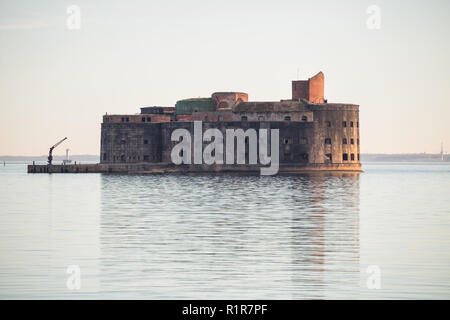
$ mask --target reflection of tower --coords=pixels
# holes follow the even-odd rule
[[[294,273],[292,275],[292,284],[295,288],[293,299],[310,298],[341,299],[358,298],[360,280],[359,271],[359,174],[346,174],[320,175],[310,175],[299,177],[299,181],[295,185],[296,192],[291,192],[295,199],[297,209],[292,218],[292,247]]]

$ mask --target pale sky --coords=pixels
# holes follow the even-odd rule
[[[287,99],[291,97],[291,80],[297,79],[297,69],[302,80],[322,70],[325,75],[325,95],[329,102],[360,104],[361,153],[439,153],[441,140],[450,153],[450,18],[450,1],[378,1],[310,1],[257,0],[157,1],[6,1],[0,0],[0,155],[44,155],[50,146],[66,135],[69,139],[54,154],[64,154],[66,148],[70,148],[72,154],[100,154],[100,124],[104,113],[138,113],[141,106],[160,105],[174,105],[177,100],[190,97],[208,96],[215,91],[246,91],[252,101]],[[81,11],[81,30],[67,29],[67,7],[77,5]],[[369,29],[367,8],[375,4],[381,11],[380,29]]]

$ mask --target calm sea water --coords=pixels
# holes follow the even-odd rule
[[[450,164],[410,164],[364,163],[364,173],[359,175],[317,175],[264,177],[256,176],[232,176],[57,174],[27,174],[25,164],[8,164],[0,167],[0,298],[86,298],[189,299],[345,299],[450,298]],[[67,286],[67,268],[72,265],[79,266],[81,273],[81,289],[72,291]],[[379,278],[380,289],[366,285]],[[381,273],[367,273],[368,266],[374,266]]]

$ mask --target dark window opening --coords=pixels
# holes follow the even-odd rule
[[[327,121],[325,122],[327,127],[331,127],[331,122],[329,121]]]
[[[284,119],[286,121],[290,121],[291,119],[291,117],[289,116],[285,116]]]
[[[355,159],[355,157],[353,153],[351,155],[351,160],[354,161]]]
[[[248,117],[247,119],[247,116],[242,116],[241,119],[241,121],[247,121]]]
[[[123,116],[121,119],[122,122],[125,122],[125,118]]]
[[[326,160],[330,161],[331,163],[332,159],[332,155],[333,154],[329,153],[324,156],[326,156]]]
[[[347,122],[345,121],[343,121],[343,127],[347,127]]]
[[[352,139],[354,138],[350,139],[350,142],[353,146],[354,142],[354,139]]]
[[[357,122],[357,126],[359,129],[359,122]]]
[[[142,118],[142,122],[145,122],[145,119],[147,118],[143,117]]]
[[[326,138],[325,140],[325,144],[331,144],[331,138]]]
[[[307,153],[304,153],[300,154],[300,159],[305,160],[303,161],[308,161],[309,157]]]
[[[307,119],[308,121],[307,116],[302,116],[301,120],[303,121],[307,121]]]
[[[147,117],[147,122],[151,122],[151,117]]]
[[[129,118],[127,116],[126,118],[126,122],[129,122]]]
[[[343,144],[347,144],[347,139],[345,138],[343,138]]]
[[[350,122],[350,127],[353,127],[353,121]]]
[[[343,155],[343,161],[347,161],[348,159],[348,155],[349,154],[345,153]]]
[[[144,140],[143,142],[144,144],[148,144],[148,140]]]
[[[125,144],[126,142],[127,141],[123,139],[122,141],[121,139],[121,144]]]
[[[148,161],[149,160],[149,156],[148,155],[144,155],[144,161]]]
[[[107,158],[107,154],[105,152],[103,155],[103,159],[105,162]]]
[[[357,157],[358,162],[360,159],[360,154],[358,152]]]
[[[292,144],[292,138],[288,137],[289,138],[284,138],[284,141],[283,139],[284,144]]]
[[[360,142],[359,137],[357,140],[357,143],[359,146]]]

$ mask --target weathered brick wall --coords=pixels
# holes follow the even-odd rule
[[[230,109],[234,108],[235,105],[240,103],[241,102],[247,102],[248,100],[248,95],[247,93],[237,92],[217,92],[212,94],[212,98],[216,103],[217,109]]]
[[[157,123],[103,123],[101,130],[101,163],[118,163],[149,162],[161,162],[161,124]]]
[[[260,119],[263,121],[283,121],[290,120],[288,121],[310,122],[314,122],[313,112],[307,111],[301,112],[268,112],[264,113],[260,112],[254,113],[256,112],[249,112],[233,113],[233,118],[232,116],[233,121],[241,121],[243,117],[247,117],[247,121],[260,121]]]
[[[103,115],[103,123],[143,123],[150,122],[155,123],[164,122],[168,122],[174,119],[174,115],[168,114],[137,114],[133,115]]]
[[[251,127],[257,131],[261,128],[269,129],[279,129],[280,140],[279,143],[279,149],[280,163],[294,163],[305,164],[309,163],[309,155],[312,151],[313,147],[312,141],[314,141],[314,122],[261,122],[257,121],[251,122],[232,121],[218,122],[202,122],[203,132],[210,128],[217,128],[222,132],[224,145],[226,145],[226,129],[242,129],[245,131]],[[162,162],[171,162],[171,152],[174,145],[179,142],[171,142],[171,135],[174,130],[180,128],[186,129],[191,133],[192,141],[192,149],[191,151],[193,163],[193,155],[194,123],[182,122],[174,122],[162,124]],[[210,142],[203,142],[204,149]],[[237,146],[235,143],[235,158],[237,153]],[[224,160],[226,156],[226,151],[224,147]],[[270,147],[270,138],[269,140],[269,149]],[[249,162],[247,157],[246,163]]]
[[[309,79],[309,100],[313,103],[323,103],[324,101],[324,74],[320,71],[318,74],[313,77]]]
[[[177,114],[175,117],[176,121],[183,121],[181,122],[188,121],[192,121],[193,119],[192,114]]]
[[[175,107],[156,106],[151,106],[149,107],[141,107],[141,114],[174,114],[175,112]]]
[[[331,163],[359,163],[360,146],[359,125],[359,107],[352,105],[325,104],[313,107],[316,127],[315,134],[315,150],[314,154],[316,163],[320,163],[327,162],[326,154],[331,154],[332,158]],[[347,154],[348,160],[343,160],[343,154]],[[351,159],[353,153],[354,160]],[[345,138],[347,143],[343,142]],[[326,139],[329,139],[326,144]]]
[[[225,130],[229,128],[245,130],[249,128],[259,129],[263,128],[280,130],[280,162],[295,164],[360,164],[359,106],[346,104],[310,104],[300,105],[281,103],[276,104],[266,103],[269,110],[273,109],[294,108],[302,111],[280,112],[253,112],[253,107],[257,109],[259,105],[249,105],[248,111],[235,113],[228,111],[200,112],[189,115],[179,115],[178,121],[167,121],[167,118],[160,118],[162,123],[153,117],[168,117],[164,115],[152,115],[150,123],[139,121],[142,115],[119,115],[105,116],[101,136],[101,163],[146,163],[171,162],[170,154],[173,146],[177,143],[170,140],[173,130],[180,128],[188,129],[193,137],[194,131],[194,125],[193,120],[203,120],[203,132],[209,128],[218,128],[224,136],[224,140],[226,144],[226,135]],[[246,116],[248,120],[242,121],[242,116]],[[121,119],[129,117],[128,122]],[[291,117],[289,121],[284,118],[287,116]],[[264,120],[259,118],[265,116]],[[202,144],[206,146],[208,142]]]
[[[305,107],[305,111],[284,113],[277,112],[264,114],[279,120],[259,121],[260,114],[256,112],[235,113],[222,111],[199,113],[193,113],[194,120],[203,120],[203,132],[209,128],[218,128],[224,134],[224,143],[226,143],[226,135],[225,130],[229,128],[256,129],[265,128],[270,129],[278,128],[280,132],[280,163],[315,164],[359,164],[360,145],[359,124],[359,107],[355,105],[339,104],[312,104]],[[107,122],[102,124],[101,145],[101,163],[108,163],[171,162],[170,156],[172,148],[176,143],[170,140],[173,130],[180,128],[188,129],[193,137],[194,123],[189,118],[184,121],[176,121],[159,123],[125,122]],[[289,114],[292,121],[285,121],[284,116]],[[240,121],[243,114],[247,116],[247,121]],[[301,121],[303,115],[307,116],[308,121]],[[347,154],[347,161],[342,155]],[[204,142],[205,147],[210,142]],[[206,116],[208,117],[208,121],[204,121]],[[220,121],[219,116],[223,117]]]
[[[304,99],[313,103],[324,103],[324,73],[320,72],[307,80],[292,81],[292,99]]]
[[[292,99],[305,99],[309,101],[309,80],[301,80],[297,81],[292,81]]]
[[[209,112],[196,112],[192,114],[192,120],[197,121],[208,121],[212,122],[223,121],[233,121],[233,113],[229,110],[217,110],[219,111]]]

